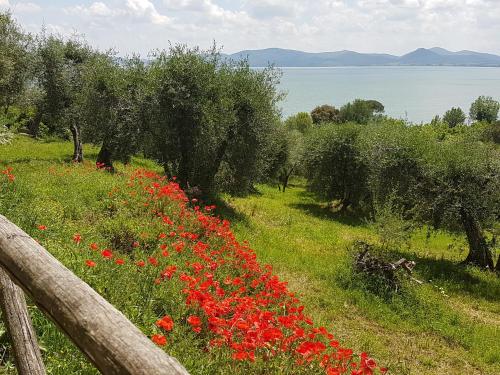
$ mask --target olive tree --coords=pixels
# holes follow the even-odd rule
[[[485,121],[489,123],[493,123],[497,120],[500,107],[500,103],[491,97],[481,96],[473,102],[470,108],[470,115],[471,119],[478,121]]]
[[[380,114],[384,112],[384,106],[380,102],[373,100],[367,100],[357,99],[352,102],[346,104],[340,108],[340,112],[339,114],[341,122],[354,122],[360,124],[366,124],[373,118],[375,114]]]
[[[183,186],[189,188],[196,187],[208,195],[220,186],[226,189],[243,191],[248,189],[261,173],[265,161],[264,152],[268,139],[267,135],[279,121],[276,106],[279,96],[276,90],[277,76],[272,69],[258,71],[250,69],[246,62],[236,63],[225,62],[215,50],[205,51],[178,46],[166,52],[160,52],[151,63],[149,81],[152,90],[147,154],[161,162],[168,176],[176,176]]]
[[[36,114],[29,127],[31,134],[37,137],[41,121],[47,126],[49,133],[57,135],[64,136],[65,131],[69,129],[72,135],[74,146],[73,160],[80,163],[83,159],[83,152],[80,134],[80,110],[77,99],[82,87],[82,71],[84,64],[94,53],[89,46],[79,39],[75,38],[66,41],[53,35],[42,34],[39,38],[36,53],[36,64],[35,81],[40,93],[36,102]]]
[[[350,206],[354,208],[361,206],[368,198],[366,166],[357,146],[358,139],[361,129],[360,125],[348,123],[335,126],[325,125],[318,128],[311,133],[306,142],[304,157],[304,170],[308,180],[310,189],[322,197],[331,200],[339,200],[343,210]]]
[[[285,121],[285,126],[289,129],[298,131],[304,134],[310,130],[313,126],[313,120],[310,114],[306,112],[300,112],[296,114],[288,117]]]
[[[464,123],[466,119],[466,116],[462,109],[458,107],[457,108],[453,107],[444,114],[443,118],[443,122],[445,122],[451,128]]]
[[[368,169],[368,184],[374,204],[384,205],[390,201],[403,215],[406,219],[428,224],[436,228],[444,228],[462,231],[466,235],[469,246],[469,253],[465,261],[486,268],[493,269],[493,259],[490,247],[483,232],[484,228],[493,224],[500,209],[500,158],[498,152],[493,145],[475,141],[466,133],[445,137],[432,126],[412,126],[389,124],[375,124],[366,128],[360,141],[361,150]]]
[[[24,91],[30,72],[29,66],[31,54],[31,39],[29,35],[25,34],[21,28],[12,18],[10,13],[0,12],[0,106],[6,114],[11,105],[15,102]]]
[[[87,61],[83,70],[83,85],[79,99],[83,118],[82,133],[85,140],[101,145],[96,162],[100,166],[113,171],[113,160],[128,162],[131,156],[141,149],[147,125],[146,107],[147,87],[147,69],[139,57],[117,59],[113,54],[97,54]]]

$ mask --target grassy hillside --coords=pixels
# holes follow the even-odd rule
[[[495,374],[500,372],[500,281],[497,276],[456,264],[464,258],[465,239],[445,233],[427,235],[426,230],[416,231],[408,245],[385,253],[392,259],[406,258],[417,261],[415,277],[427,282],[423,285],[407,283],[400,294],[382,297],[367,291],[363,282],[352,276],[349,266],[349,247],[356,238],[377,243],[379,239],[374,228],[362,220],[335,214],[326,209],[298,183],[283,194],[269,186],[258,186],[258,194],[242,198],[225,196],[218,213],[232,222],[232,229],[239,241],[248,240],[260,263],[270,263],[283,281],[287,279],[289,290],[298,293],[313,321],[332,330],[338,340],[358,353],[365,351],[395,374]],[[81,165],[67,164],[72,144],[35,142],[26,138],[18,138],[12,144],[0,147],[0,170],[11,165],[16,183],[0,185],[0,212],[37,239],[53,254],[123,312],[148,335],[159,332],[154,321],[167,312],[174,318],[175,328],[168,336],[167,351],[178,358],[194,374],[235,373],[321,373],[319,369],[300,368],[282,358],[268,365],[257,359],[255,363],[235,363],[227,350],[207,355],[206,345],[184,320],[191,313],[180,294],[181,282],[172,282],[172,288],[157,288],[142,276],[155,276],[153,267],[138,268],[135,264],[151,255],[156,238],[148,238],[157,227],[147,220],[136,197],[124,189],[134,168],[160,169],[153,163],[136,157],[130,166],[116,165],[122,173],[112,175],[95,169],[91,162]],[[33,307],[34,321],[49,371],[53,374],[92,374],[97,373],[60,332]],[[124,268],[101,259],[88,246],[93,243],[101,247],[113,245],[115,256],[126,260]],[[3,371],[13,373],[12,359],[9,355],[7,338],[3,334],[0,345],[3,349]],[[86,146],[86,157],[92,161],[98,150]],[[129,249],[127,244],[138,239],[138,249]],[[88,267],[85,262],[94,259],[97,267]],[[180,256],[176,263],[180,268],[186,259]],[[81,235],[82,241],[75,241],[75,234]],[[48,226],[42,231],[40,225]]]

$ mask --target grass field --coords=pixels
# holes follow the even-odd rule
[[[349,247],[356,239],[378,243],[379,238],[373,226],[364,220],[332,213],[306,191],[299,180],[284,194],[275,187],[264,185],[257,186],[258,194],[242,197],[224,196],[219,213],[233,222],[232,227],[239,241],[248,240],[261,262],[271,264],[282,279],[287,280],[291,290],[297,292],[315,321],[332,329],[342,343],[358,352],[366,351],[395,374],[500,374],[500,280],[496,275],[457,264],[466,256],[464,238],[446,233],[434,233],[430,235],[423,229],[414,233],[408,246],[386,249],[386,257],[396,260],[402,257],[416,261],[415,277],[426,282],[422,285],[406,282],[401,293],[383,297],[367,291],[364,284],[352,276],[349,266]],[[109,192],[122,182],[121,176],[100,172],[87,172],[92,166],[74,166],[67,163],[72,144],[59,142],[44,143],[18,137],[12,144],[0,147],[0,168],[8,165],[14,168],[17,191],[4,199],[0,191],[0,211],[34,237],[40,237],[44,246],[66,265],[112,302],[149,335],[155,306],[151,301],[140,301],[140,294],[131,299],[123,294],[123,283],[133,282],[133,278],[118,280],[105,273],[92,273],[81,264],[87,255],[73,250],[72,237],[75,232],[81,233],[83,237],[101,241],[109,217],[105,213],[104,202]],[[91,374],[96,373],[50,322],[33,309],[35,323],[49,371],[53,374]],[[252,373],[252,367],[220,367],[227,358],[216,358],[210,364],[199,360],[202,351],[191,347],[191,332],[181,330],[176,333],[179,343],[168,350],[195,374],[228,373]],[[4,349],[2,368],[5,373],[13,373],[12,359]],[[159,169],[154,163],[135,157],[132,166]],[[97,150],[89,146],[85,149],[88,160],[95,158]],[[133,220],[120,210],[120,220],[130,220],[122,225],[133,225]],[[36,229],[41,222],[51,229],[42,235]],[[0,347],[9,348],[8,339],[3,334],[0,341]]]

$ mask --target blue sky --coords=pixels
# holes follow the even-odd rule
[[[122,54],[137,52],[143,55],[154,49],[168,48],[169,43],[185,43],[206,48],[215,40],[227,52],[235,52],[244,49],[275,47],[298,49],[308,51],[330,51],[348,49],[363,52],[383,52],[401,54],[419,47],[441,46],[453,50],[467,49],[500,54],[500,0],[249,0],[105,0],[95,1],[73,0],[66,1],[14,0],[0,0],[0,9],[10,9],[26,30],[37,33],[44,24],[47,30],[67,36],[76,32],[84,35],[90,43],[103,49],[114,48]]]

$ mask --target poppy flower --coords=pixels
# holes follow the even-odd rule
[[[141,260],[141,261],[136,262],[136,265],[139,267],[143,267],[145,266],[145,262]]]
[[[158,320],[157,319],[156,325],[166,331],[171,331],[173,328],[174,323],[172,318],[169,316],[167,315],[162,318]]]
[[[94,261],[90,260],[86,260],[85,263],[88,267],[95,267],[96,265],[96,263]]]
[[[89,245],[90,249],[94,250],[98,250],[98,245],[96,243],[92,243]]]
[[[166,345],[167,341],[166,337],[160,334],[156,334],[151,337],[151,338],[153,342],[159,346],[162,346]]]
[[[118,259],[116,259],[115,262],[117,265],[122,265],[126,262],[122,259],[120,258]]]
[[[198,316],[192,315],[187,318],[187,322],[191,325],[193,326],[197,326],[201,325],[201,320]]]
[[[108,249],[106,249],[102,251],[101,254],[103,257],[109,259],[113,257],[113,256],[112,252]]]
[[[39,225],[38,228],[39,230],[43,231],[47,229],[47,226],[45,225]]]
[[[77,233],[73,235],[73,241],[78,245],[79,245],[82,239],[82,236],[78,233]]]

